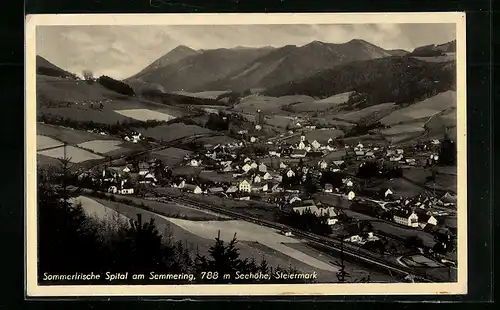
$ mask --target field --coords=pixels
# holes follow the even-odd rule
[[[215,182],[231,182],[235,179],[234,178],[232,173],[218,173],[214,171],[201,171],[199,175],[199,179]]]
[[[58,146],[62,146],[63,144],[62,142],[51,138],[46,136],[41,135],[37,135],[37,150],[39,150],[54,147]]]
[[[201,143],[204,145],[212,145],[214,146],[218,144],[226,144],[238,142],[237,140],[227,136],[213,136],[211,137],[202,137],[195,140],[196,141]]]
[[[173,148],[169,148],[152,152],[152,157],[162,160],[165,165],[170,166],[174,166],[179,164],[183,161],[185,156],[193,153],[190,151],[171,147]]]
[[[89,141],[78,144],[79,147],[86,149],[91,150],[96,153],[103,154],[108,154],[108,153],[122,149],[122,145],[123,143],[122,141],[112,140],[92,140],[90,141]]]
[[[192,97],[206,99],[215,99],[220,95],[228,93],[230,91],[224,90],[220,90],[222,91],[214,91],[194,92],[188,92],[180,91],[174,92],[172,93],[177,94]]]
[[[414,141],[417,138],[421,137],[423,132],[414,132],[412,133],[407,133],[399,134],[388,136],[386,136],[386,139],[392,144],[402,144],[408,142]]]
[[[347,121],[358,123],[365,123],[365,124],[377,122],[393,111],[399,107],[393,103],[385,103],[372,106],[356,111],[340,113],[335,115],[338,118]]]
[[[85,150],[72,146],[66,146],[66,155],[72,163],[79,163],[91,160],[103,159],[103,157]],[[54,158],[64,158],[64,147],[59,147],[57,148],[43,151],[39,151],[38,154]]]
[[[387,235],[397,238],[405,239],[409,237],[417,236],[422,239],[424,246],[432,248],[436,242],[431,234],[415,229],[403,227],[404,226],[397,226],[394,224],[378,220],[379,221],[370,221],[375,231],[380,231]]]
[[[45,124],[41,123],[37,123],[37,132],[42,135],[51,137],[57,140],[71,144],[78,144],[93,140],[100,140],[115,139],[112,137],[100,135],[90,132],[78,130]]]
[[[127,117],[135,119],[141,121],[153,120],[162,121],[168,121],[172,119],[175,119],[176,117],[168,114],[152,110],[146,109],[131,109],[127,110],[115,110],[115,113],[116,112]]]
[[[37,110],[38,114],[50,114],[72,119],[78,121],[92,121],[98,123],[109,124],[113,124],[134,119],[141,119],[151,117],[165,119],[168,114],[170,118],[184,116],[186,112],[181,109],[166,105],[126,96],[116,93],[103,87],[97,83],[90,84],[83,81],[78,81],[37,75]],[[133,112],[129,115],[123,115],[114,111],[131,110],[133,109],[146,110],[152,111],[151,113],[145,112]],[[162,113],[157,114],[153,112]]]
[[[346,153],[345,150],[340,149],[342,150],[333,151],[321,158],[322,160],[329,161],[342,160],[343,156],[345,156]]]
[[[413,167],[409,168],[403,169],[403,176],[408,179],[416,183],[423,184],[426,182],[427,178],[431,176],[432,175],[430,170],[429,169]]]
[[[398,178],[394,178],[383,182],[376,186],[371,188],[375,190],[381,190],[390,189],[395,195],[405,197],[414,197],[426,190],[421,187],[416,185],[404,179]]]
[[[258,242],[267,247],[291,257],[312,267],[329,271],[337,271],[336,267],[319,260],[304,253],[296,250],[283,243],[297,243],[301,241],[293,238],[287,237],[272,229],[243,221],[236,220],[224,221],[207,221],[202,223],[179,219],[170,218],[171,222],[193,234],[206,238],[220,234],[221,239],[228,243],[236,233],[238,240],[243,241]]]
[[[424,100],[400,109],[393,112],[380,120],[383,125],[393,125],[423,118],[428,118],[440,112],[456,106],[456,91],[446,91],[430,98]]]
[[[98,200],[83,196],[79,196],[73,199],[73,203],[80,203],[84,211],[88,216],[101,220],[108,222],[110,224],[121,224],[128,225],[128,218],[125,216],[99,202]]]
[[[409,133],[414,133],[421,132],[425,131],[424,126],[424,122],[418,122],[416,123],[412,122],[412,123],[397,125],[391,126],[390,128],[382,130],[381,132],[382,134],[391,136],[392,135],[397,135]]]
[[[429,181],[426,185],[431,188],[435,187],[438,190],[448,191],[452,193],[457,193],[457,177],[456,175],[444,174],[437,174],[436,176],[435,183]]]
[[[173,124],[157,126],[152,128],[144,129],[139,130],[144,136],[153,138],[155,140],[167,142],[187,137],[194,135],[205,134],[209,134],[213,132],[209,130],[195,125],[186,125],[182,123],[175,123]]]
[[[334,108],[339,108],[339,105],[348,102],[349,97],[352,92],[347,92],[328,97],[324,99],[312,101],[308,101],[295,104],[290,107],[292,111],[299,112],[319,112],[328,110]]]
[[[265,117],[265,123],[271,126],[276,127],[283,128],[287,128],[288,125],[293,123],[293,118],[288,116],[280,115],[270,115]]]
[[[251,95],[242,99],[234,108],[235,111],[239,111],[247,113],[254,113],[259,109],[263,111],[280,111],[282,107],[295,104],[302,103],[310,103],[314,101],[314,98],[308,96],[302,95],[287,96],[277,97],[272,97],[256,95]]]
[[[341,137],[344,135],[343,131],[336,129],[324,128],[326,129],[316,129],[309,131],[305,132],[305,136],[307,141],[312,142],[316,140],[321,143],[326,143],[330,138],[335,139]],[[290,138],[286,140],[286,142],[291,143],[299,143],[300,141],[300,135],[296,135],[296,136]]]

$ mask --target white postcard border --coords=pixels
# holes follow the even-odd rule
[[[26,292],[28,297],[55,296],[59,297],[82,296],[198,296],[231,295],[239,296],[258,295],[391,295],[467,294],[467,187],[466,60],[465,13],[459,12],[419,13],[271,13],[187,14],[54,14],[30,15],[26,16],[25,59],[26,66],[25,133],[26,195],[25,199],[26,255]],[[36,149],[36,26],[50,25],[217,25],[272,24],[351,24],[390,23],[455,23],[457,46],[456,56],[457,82],[457,196],[457,221],[458,281],[454,283],[407,283],[385,284],[375,283],[353,284],[252,284],[210,285],[149,285],[145,286],[123,285],[95,286],[40,286],[37,282],[37,214]]]

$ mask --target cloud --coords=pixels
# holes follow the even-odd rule
[[[333,43],[343,43],[353,39],[362,39],[387,49],[400,48],[410,50],[422,45],[443,43],[455,39],[455,24],[388,24],[302,25],[244,25],[160,26],[38,26],[37,31],[37,53],[66,70],[79,74],[84,69],[92,70],[96,75],[105,74],[120,79],[131,76],[172,49],[181,44],[196,49],[228,48],[238,46],[258,47],[265,46],[303,45],[315,40]]]

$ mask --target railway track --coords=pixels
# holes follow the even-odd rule
[[[244,220],[258,225],[280,230],[290,231],[296,236],[317,244],[337,252],[341,252],[340,245],[340,240],[325,237],[295,229],[285,225],[253,217],[216,206],[205,204],[180,196],[164,195],[160,198],[150,198],[150,199],[159,201],[179,203],[192,208],[203,210],[207,210],[238,219]],[[364,262],[403,276],[412,276],[417,280],[430,283],[435,282],[442,282],[442,280],[424,274],[397,264],[394,264],[384,260],[354,251],[357,250],[347,243],[342,246],[344,254]]]

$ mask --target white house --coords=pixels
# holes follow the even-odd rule
[[[250,142],[253,143],[255,143],[257,140],[257,138],[253,136],[250,138]]]
[[[324,192],[328,193],[332,193],[333,191],[333,185],[328,183],[326,185],[325,183]]]
[[[280,162],[279,168],[282,169],[288,168],[287,167],[287,166],[284,162]]]
[[[110,186],[108,189],[108,193],[111,193],[116,194],[118,190],[116,186]]]
[[[291,169],[289,170],[288,170],[287,174],[286,174],[288,178],[294,177],[295,176],[295,172]]]
[[[129,173],[131,171],[129,167],[127,166],[125,166],[122,171],[125,173]]]
[[[267,172],[267,166],[263,163],[262,163],[258,166],[258,170],[261,172]]]
[[[272,179],[272,175],[268,172],[266,172],[262,177],[262,179],[267,180],[268,180]]]
[[[134,194],[134,189],[132,188],[122,188],[119,192],[120,194],[125,195],[129,195]]]
[[[237,192],[238,191],[238,187],[237,187],[233,185],[234,186],[230,186],[226,191],[226,193],[230,194],[233,193]]]
[[[314,140],[311,144],[311,145],[314,149],[318,149],[322,146],[321,145],[317,140]]]
[[[384,197],[388,197],[389,195],[393,195],[393,191],[392,193],[391,189],[387,189],[385,193],[384,192]]]
[[[188,166],[197,167],[200,165],[200,161],[199,161],[195,159],[191,159],[188,163]]]
[[[238,184],[238,190],[241,192],[251,192],[251,185],[248,181],[244,180]]]
[[[201,194],[202,192],[201,188],[199,186],[191,184],[185,184],[185,187],[184,185],[183,190],[196,194]]]
[[[269,190],[269,186],[268,183],[264,184],[262,187],[262,191],[267,192]]]
[[[399,224],[411,227],[418,227],[419,223],[418,222],[418,217],[416,213],[412,212],[411,214],[406,212],[399,211],[394,214],[393,218],[394,222],[398,223]]]
[[[400,149],[396,149],[396,153],[399,155],[404,153],[404,150],[399,148]]]
[[[259,175],[255,175],[255,177],[253,179],[253,183],[260,183],[261,181],[261,177]]]
[[[331,225],[329,226],[335,225],[338,221],[338,219],[336,218],[328,218],[327,221],[327,225]]]
[[[246,157],[243,162],[245,163],[253,161],[248,157]]]
[[[297,201],[301,201],[301,199],[297,196],[292,197],[289,201],[289,204],[291,204]]]
[[[326,169],[328,167],[328,163],[326,161],[322,160],[318,162],[318,165],[320,169]]]
[[[352,191],[351,190],[348,194],[348,200],[353,200],[355,197],[355,193]]]
[[[247,163],[247,164],[244,165],[241,169],[246,173],[252,169],[252,166]]]
[[[343,240],[346,242],[355,243],[359,243],[362,242],[362,238],[358,235],[354,235],[349,237]]]
[[[253,162],[250,164],[250,165],[252,169],[256,169],[258,167],[257,163]]]
[[[305,141],[300,141],[297,147],[300,151],[301,150],[305,149],[306,145],[304,142]]]

